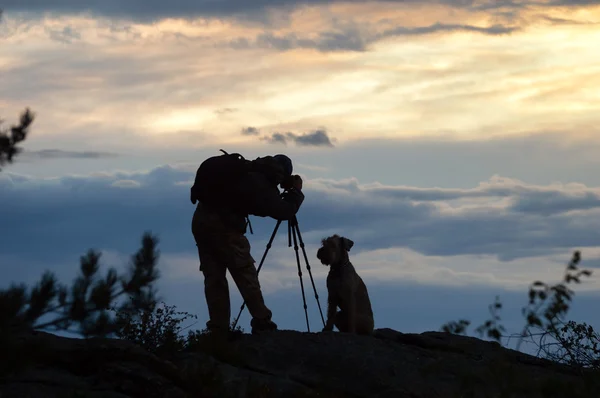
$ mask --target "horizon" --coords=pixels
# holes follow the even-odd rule
[[[600,214],[600,113],[600,54],[593,43],[600,41],[600,3],[534,0],[522,3],[483,1],[337,1],[297,0],[249,2],[233,0],[176,3],[54,0],[25,2],[7,0],[1,16],[0,93],[2,128],[15,122],[27,106],[37,115],[20,154],[0,171],[2,235],[0,258],[5,289],[11,283],[34,284],[46,268],[55,272],[60,282],[69,282],[78,270],[79,257],[92,247],[102,252],[100,274],[113,265],[121,272],[147,229],[158,235],[160,252],[158,290],[167,304],[198,316],[197,328],[202,329],[207,319],[202,277],[191,229],[192,206],[188,194],[196,169],[205,158],[220,154],[219,149],[240,153],[248,159],[280,153],[288,155],[304,181],[305,200],[297,215],[324,315],[326,268],[315,258],[321,239],[336,232],[355,241],[349,258],[367,285],[375,314],[375,327],[422,333],[460,319],[470,319],[469,336],[488,316],[488,307],[498,294],[504,306],[499,314],[508,334],[519,332],[525,321],[519,310],[527,304],[527,290],[532,281],[559,282],[574,250],[582,251],[581,269],[600,268],[600,232],[594,219]],[[280,329],[306,330],[294,251],[287,246],[287,232],[281,228],[259,276],[266,303]],[[594,316],[600,283],[595,273],[574,288],[576,294],[568,318],[600,327]],[[250,216],[254,234],[247,233],[257,265],[277,221]],[[300,256],[311,331],[319,331],[320,320],[305,263]],[[228,274],[233,322],[243,301]],[[248,332],[250,319],[246,309],[238,323]]]

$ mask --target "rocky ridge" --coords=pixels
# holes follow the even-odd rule
[[[600,397],[599,374],[587,373],[505,348],[497,343],[474,338],[438,332],[407,334],[388,329],[378,329],[372,338],[339,333],[311,333],[283,330],[257,336],[245,334],[237,341],[224,345],[214,345],[207,342],[193,351],[177,353],[167,358],[158,357],[131,342],[115,339],[83,339],[62,337],[43,332],[27,332],[2,341],[2,364],[0,368],[0,398],[106,397],[115,398],[138,397],[152,398],[217,397],[291,397],[418,398],[433,397]]]

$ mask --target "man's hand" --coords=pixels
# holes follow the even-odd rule
[[[282,189],[287,190],[294,189],[297,191],[301,191],[302,189],[303,184],[302,179],[299,175],[291,175],[282,181],[280,185]]]
[[[301,177],[298,175],[294,175],[293,178],[293,188],[299,191],[301,191],[303,186],[303,182]]]

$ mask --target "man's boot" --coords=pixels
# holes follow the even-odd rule
[[[273,331],[277,330],[278,326],[274,322],[269,319],[260,319],[254,318],[251,320],[252,334],[256,334],[269,331]]]
[[[238,340],[243,337],[243,332],[238,329],[234,330],[230,328],[220,327],[216,327],[212,325],[207,326],[208,331],[208,335],[216,342],[225,342],[229,341],[229,342]],[[207,324],[208,325],[210,324],[210,320]]]

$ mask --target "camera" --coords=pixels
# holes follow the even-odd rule
[[[293,175],[286,177],[280,184],[281,188],[287,191],[294,187],[294,182],[298,180],[300,177],[297,175]]]

